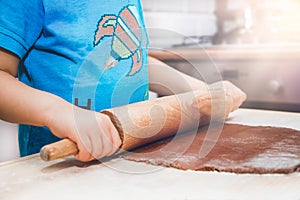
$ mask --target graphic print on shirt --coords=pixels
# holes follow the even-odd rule
[[[110,108],[129,104],[142,101],[148,99],[148,95],[149,85],[147,59],[148,39],[141,9],[138,5],[127,4],[125,5],[123,3],[118,8],[101,10],[89,21],[89,31],[85,32],[90,36],[86,41],[89,45],[88,52],[84,57],[76,73],[72,95],[72,104],[88,110],[99,111]]]
[[[95,33],[95,37],[94,44],[95,47],[100,44],[103,39],[107,37],[112,37],[112,42],[110,56],[106,59],[106,63],[104,69],[107,70],[118,65],[119,61],[127,59],[132,59],[132,63],[131,70],[128,74],[130,76],[134,75],[140,70],[143,65],[142,50],[142,34],[140,28],[141,19],[139,17],[138,12],[135,6],[129,5],[121,10],[118,16],[114,15],[103,15],[98,24],[98,27]]]

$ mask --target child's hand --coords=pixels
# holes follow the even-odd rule
[[[60,112],[56,112],[56,116],[50,118],[48,124],[51,131],[57,136],[61,138],[68,138],[76,143],[79,150],[79,152],[76,156],[76,159],[85,162],[111,155],[119,148],[121,144],[121,140],[118,132],[112,123],[109,117],[103,114],[90,111],[86,110],[73,106],[67,106],[67,109],[60,110]]]
[[[211,85],[210,86],[209,88],[214,89],[222,89],[226,95],[228,95],[232,97],[232,103],[233,107],[232,111],[233,111],[239,108],[246,99],[247,97],[245,93],[240,89],[236,86],[230,82],[228,81],[220,81],[222,82],[218,82]]]

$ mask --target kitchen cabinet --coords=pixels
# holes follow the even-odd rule
[[[201,47],[169,49],[157,51],[150,51],[150,55],[159,59],[165,62],[171,66],[183,72],[209,83],[216,82],[222,80],[229,80],[246,92],[248,97],[243,107],[280,110],[300,112],[300,91],[298,88],[300,81],[298,77],[300,73],[300,46],[295,45],[287,46],[249,46],[226,46],[202,48]]]

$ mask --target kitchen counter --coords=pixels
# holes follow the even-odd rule
[[[149,55],[156,58],[164,61],[175,60],[215,60],[213,61],[222,60],[233,60],[237,61],[242,60],[288,60],[295,59],[299,60],[300,50],[300,45],[295,44],[293,45],[246,45],[240,46],[234,45],[214,46],[202,47],[201,45],[197,45],[190,47],[181,47],[165,49],[151,49],[150,47]]]
[[[81,163],[76,161],[72,158],[61,159],[50,163],[43,162],[38,155],[31,156],[5,163],[0,163],[0,199],[4,200],[25,199],[87,199],[196,199],[300,199],[300,173],[285,175],[250,175],[246,174],[240,175],[228,173],[185,171],[174,169],[151,166],[143,163],[136,163],[119,158],[108,161],[102,164],[96,162],[87,164]],[[250,125],[267,125],[292,128],[300,130],[300,113],[294,113],[241,109],[231,114],[228,123],[238,123]]]

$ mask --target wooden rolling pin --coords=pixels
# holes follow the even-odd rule
[[[211,118],[213,109],[219,112],[213,112],[214,116],[226,117],[233,108],[232,101],[232,97],[219,91],[208,92],[198,91],[159,98],[147,101],[136,103],[101,111],[100,112],[109,116],[120,135],[122,142],[120,149],[117,153],[120,153],[175,134],[180,131],[181,132],[187,131],[193,129],[198,129],[199,125],[208,123]],[[68,139],[65,139],[58,142],[44,146],[40,153],[41,158],[46,161],[49,161],[77,154],[78,150],[75,143]]]

